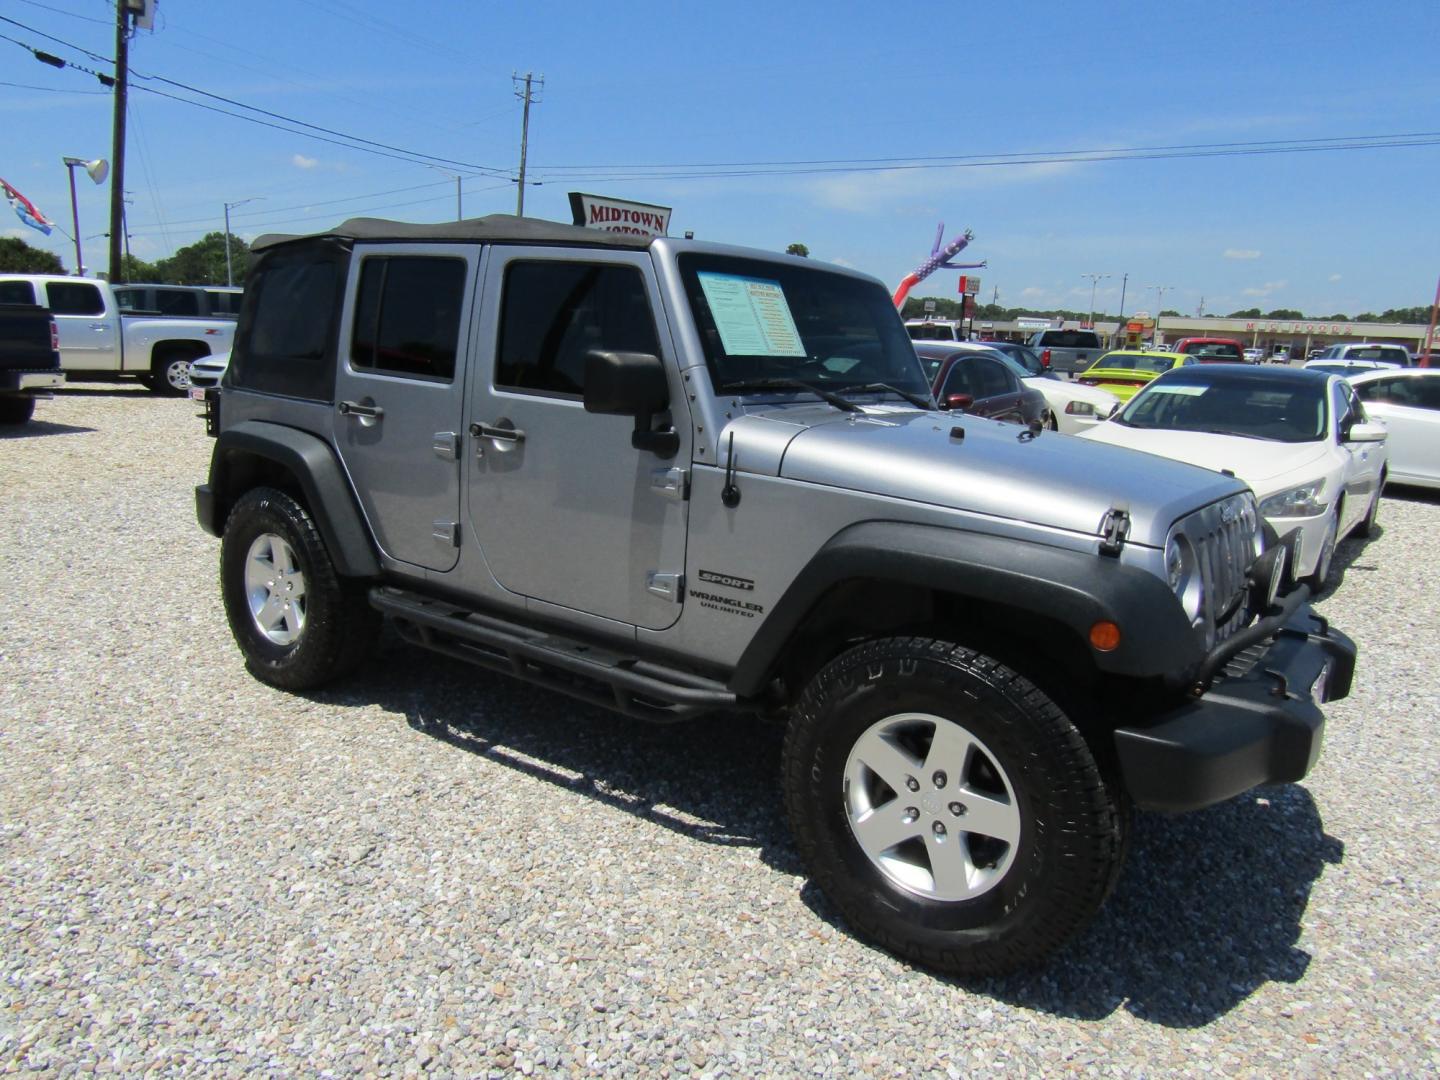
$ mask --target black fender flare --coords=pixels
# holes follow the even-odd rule
[[[740,658],[730,680],[730,688],[745,696],[760,692],[795,631],[820,598],[836,585],[855,580],[913,585],[1044,616],[1064,624],[1084,643],[1099,671],[1133,677],[1156,677],[1189,670],[1201,660],[1205,650],[1167,583],[1148,571],[1124,565],[1117,559],[1032,542],[956,529],[911,523],[875,521],[851,525],[829,539],[773,607]],[[1099,620],[1111,620],[1121,628],[1121,644],[1111,652],[1100,652],[1089,645],[1090,627]]]
[[[245,420],[220,433],[212,454],[209,483],[196,488],[197,516],[204,531],[220,537],[231,506],[242,492],[235,490],[230,470],[237,455],[251,455],[277,464],[294,477],[340,574],[350,577],[376,577],[380,571],[379,561],[358,505],[337,456],[326,441],[307,431],[263,421]]]

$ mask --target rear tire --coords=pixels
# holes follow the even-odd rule
[[[366,583],[339,576],[309,512],[292,497],[274,488],[260,487],[243,494],[229,514],[222,539],[220,567],[222,596],[231,630],[251,673],[261,680],[291,690],[315,689],[351,671],[371,653],[380,629],[381,617],[368,603]]]
[[[191,354],[172,350],[157,354],[152,361],[152,369],[148,378],[141,377],[145,384],[152,392],[162,396],[184,396],[188,394],[190,383],[189,374],[191,362],[194,358]]]
[[[35,407],[35,398],[27,394],[22,395],[0,396],[0,424],[9,425],[23,425],[32,419]]]
[[[897,954],[943,972],[969,976],[998,975],[1039,964],[1091,918],[1112,889],[1122,864],[1128,821],[1125,804],[1112,790],[1079,730],[1052,700],[1027,679],[984,655],[946,641],[893,637],[856,646],[824,667],[806,689],[790,722],[784,747],[783,782],[789,820],[799,849],[815,881],[857,931]]]

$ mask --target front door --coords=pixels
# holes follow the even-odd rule
[[[480,274],[481,250],[473,245],[429,245],[420,248],[392,245],[358,245],[354,248],[340,335],[333,423],[335,443],[381,552],[395,560],[436,571],[449,571],[458,561],[460,542],[460,456],[464,443],[461,425],[465,365],[456,359],[466,355],[473,299]]]
[[[114,371],[120,369],[120,345],[117,339],[120,322],[118,312],[107,310],[107,303],[100,287],[93,283],[84,281],[62,282],[50,281],[45,284],[46,302],[56,323],[63,369],[80,371]]]
[[[552,248],[494,248],[483,287],[485,297],[469,414],[469,519],[494,580],[513,593],[595,616],[652,629],[670,626],[681,612],[686,520],[685,477],[691,442],[684,397],[649,256],[644,252],[559,252]],[[632,418],[586,413],[583,404],[586,353],[594,349],[643,352],[661,356],[669,373],[674,426],[682,444],[670,459],[631,446]]]

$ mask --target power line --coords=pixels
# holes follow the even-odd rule
[[[487,165],[461,161],[414,151],[317,125],[201,89],[163,76],[146,74],[132,70],[131,75],[138,79],[159,82],[245,110],[345,140],[340,142],[289,128],[276,129],[365,152],[377,153],[381,150],[394,152],[380,155],[419,162],[433,162],[456,166],[475,172],[509,177],[508,171]],[[114,64],[112,59],[8,17],[0,16],[0,20],[61,44],[99,62]],[[143,90],[264,126],[277,127],[254,118],[220,109],[175,94],[167,94],[152,87],[135,87]],[[37,51],[27,44],[6,36],[10,40],[33,52]],[[77,64],[67,62],[68,66],[100,76]]]

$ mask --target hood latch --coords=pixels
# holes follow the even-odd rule
[[[1127,511],[1117,508],[1110,508],[1100,522],[1101,542],[1098,550],[1103,556],[1118,557],[1122,551],[1130,531],[1131,519]]]

